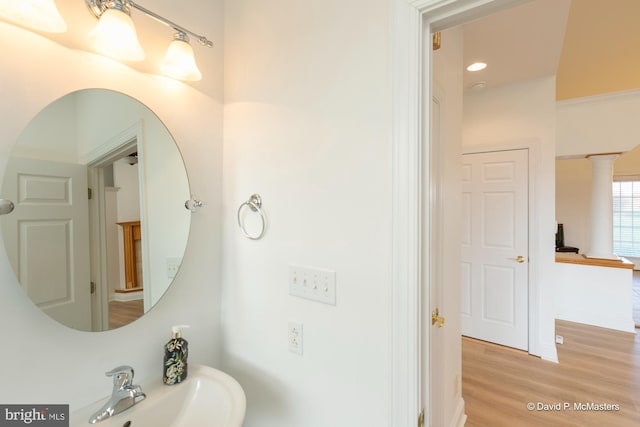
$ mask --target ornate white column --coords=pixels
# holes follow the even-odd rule
[[[592,183],[591,206],[591,247],[585,256],[589,258],[610,259],[620,259],[613,253],[613,196],[612,192],[613,174],[613,162],[619,157],[619,153],[610,153],[612,154],[592,155],[587,156],[592,163]]]

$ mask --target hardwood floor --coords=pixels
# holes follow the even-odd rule
[[[556,333],[564,336],[564,345],[558,345],[559,364],[548,362],[519,351],[463,337],[462,346],[463,382],[462,389],[468,418],[466,427],[623,427],[640,426],[640,339],[637,335],[563,321],[556,321]],[[612,410],[581,410],[573,405],[611,405]],[[533,411],[526,408],[530,402],[534,405]],[[549,405],[560,405],[558,410]]]
[[[114,329],[128,324],[139,318],[144,312],[144,301],[141,299],[125,302],[113,301],[109,302],[109,328]]]

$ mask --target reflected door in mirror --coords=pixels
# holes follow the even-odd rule
[[[50,316],[79,330],[91,330],[89,250],[87,176],[86,167],[81,165],[35,159],[14,157],[8,165],[2,187],[2,195],[16,201],[16,207],[13,213],[2,217],[2,227],[5,244],[11,263],[20,283],[34,303]]]

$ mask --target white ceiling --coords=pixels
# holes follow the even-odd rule
[[[464,86],[467,91],[474,82],[486,82],[486,88],[495,87],[538,78],[555,75],[559,65],[571,0],[537,0],[489,16],[464,25],[464,63],[465,67],[474,62],[480,61],[489,64],[485,70],[476,72],[464,71]],[[444,37],[442,42],[446,43]]]

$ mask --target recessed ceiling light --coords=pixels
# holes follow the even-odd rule
[[[482,62],[477,62],[468,66],[467,69],[469,71],[479,71],[485,69],[487,66],[487,64]]]

